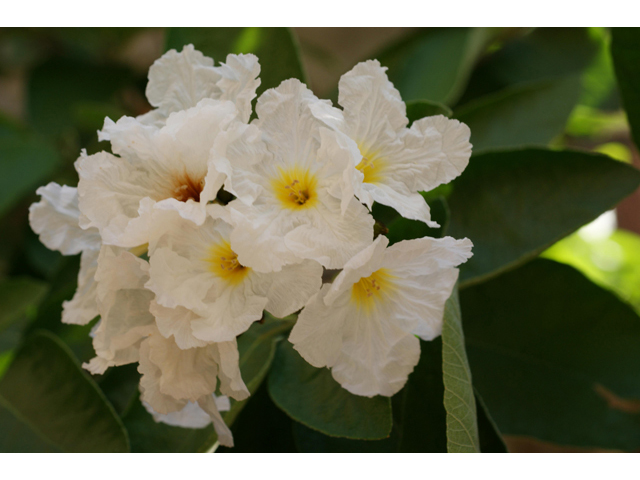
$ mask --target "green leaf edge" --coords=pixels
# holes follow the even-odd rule
[[[455,286],[451,296],[447,301],[444,316],[442,334],[442,367],[445,392],[444,397],[444,405],[446,412],[447,438],[447,449],[449,453],[480,453],[480,448],[475,399],[471,376],[471,372],[466,354],[458,294],[458,290]],[[461,405],[465,405],[472,416],[473,425],[469,432],[469,426],[456,416],[455,409]],[[448,371],[447,365],[455,366],[464,370],[466,378],[453,377]],[[459,425],[466,433],[469,444],[459,443],[460,430],[454,429],[455,425]],[[468,384],[468,388],[459,389],[457,385],[458,381]],[[452,362],[450,357],[457,358],[458,362]],[[461,350],[455,347],[455,343],[461,346]],[[453,378],[457,382],[452,382]]]
[[[470,278],[459,282],[458,287],[461,290],[471,286],[479,284],[512,270],[532,260],[549,247],[578,230],[580,227],[567,231],[554,239],[510,262],[485,274]],[[630,175],[637,175],[638,185],[640,185],[640,172],[635,168],[620,162],[607,155],[600,153],[595,153],[572,149],[548,149],[537,147],[524,147],[515,149],[511,148],[486,150],[482,151],[481,155],[497,152],[515,152],[527,150],[538,150],[550,152],[566,152],[605,158],[608,161],[614,162],[619,165],[623,165],[629,169]],[[625,198],[634,192],[630,193],[605,209],[601,213],[612,209]],[[596,219],[600,214],[598,214],[591,219],[591,221]],[[445,227],[450,227],[450,222]],[[448,234],[445,230],[444,235]]]

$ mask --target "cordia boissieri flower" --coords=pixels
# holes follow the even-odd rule
[[[199,226],[171,211],[157,212],[153,216],[150,249],[150,278],[145,287],[157,294],[152,309],[156,316],[158,327],[165,336],[174,335],[181,348],[200,345],[204,342],[217,342],[230,341],[248,329],[253,322],[261,319],[264,309],[280,319],[302,308],[309,298],[320,290],[321,284],[322,268],[317,262],[310,260],[287,266],[278,272],[262,273],[242,264],[230,244],[231,227],[223,217],[228,217],[228,210],[218,205],[209,205],[209,215],[203,225]]]
[[[408,122],[405,104],[377,60],[371,60],[357,64],[351,71],[343,75],[339,83],[339,104],[343,107],[343,111],[328,108],[326,104],[316,104],[311,107],[317,117],[329,125],[347,135],[357,143],[361,154],[355,166],[364,181],[356,187],[356,196],[369,207],[376,202],[392,207],[405,218],[422,221],[435,228],[438,224],[431,220],[429,207],[418,191],[429,191],[454,179],[466,168],[471,154],[470,131],[465,124],[439,115],[427,117],[414,121],[411,127],[407,128]]]
[[[445,302],[450,295],[458,276],[458,271],[455,267],[470,258],[472,244],[468,239],[458,240],[448,237],[438,239],[426,237],[397,243],[387,249],[388,239],[381,235],[368,247],[352,258],[332,283],[323,285],[322,290],[310,300],[299,316],[289,338],[302,357],[314,366],[331,368],[333,377],[347,390],[357,395],[368,396],[380,395],[391,396],[403,387],[420,357],[419,337],[425,340],[431,340],[441,334]]]
[[[304,259],[315,260],[327,268],[341,268],[349,258],[372,242],[374,221],[364,206],[353,197],[355,178],[353,164],[360,157],[355,143],[341,133],[328,129],[311,113],[310,105],[324,102],[315,97],[299,80],[291,79],[281,83],[277,88],[268,90],[259,98],[256,107],[258,119],[250,125],[237,124],[217,137],[212,154],[212,162],[217,170],[226,174],[225,189],[239,198],[230,204],[230,220],[233,226],[230,243],[240,263],[261,272],[279,271],[286,265],[300,262]]]

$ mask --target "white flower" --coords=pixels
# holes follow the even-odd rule
[[[165,414],[161,414],[157,412],[146,402],[142,402],[143,406],[153,417],[155,421],[178,427],[198,429],[206,427],[211,423],[211,416],[206,412],[196,403],[188,402],[182,410]],[[228,411],[230,408],[230,402],[228,397],[224,396],[216,396],[214,393],[213,397],[217,408],[219,412]]]
[[[231,433],[221,416],[213,395],[220,379],[220,392],[239,400],[247,398],[249,393],[240,376],[238,351],[235,339],[229,342],[213,343],[201,348],[180,349],[172,339],[166,339],[157,330],[140,344],[140,362],[138,370],[142,375],[140,386],[141,400],[149,405],[157,413],[165,415],[181,411],[190,403],[195,403],[208,414],[218,435],[220,443],[227,446],[234,446]]]
[[[108,367],[122,365],[139,361],[140,342],[155,330],[155,318],[149,311],[149,305],[154,296],[152,292],[145,289],[144,285],[149,279],[148,271],[149,267],[148,263],[122,248],[107,246],[103,246],[98,257],[95,278],[97,289],[97,307],[101,319],[93,333],[93,345],[97,356],[82,366],[94,374],[102,374]]]
[[[234,101],[244,122],[248,122],[251,114],[251,101],[256,95],[256,90],[260,84],[258,77],[260,69],[257,57],[251,54],[245,55],[228,55],[225,63],[215,68],[213,60],[194,49],[193,45],[186,45],[180,53],[172,49],[154,62],[149,71],[149,81],[145,92],[150,104],[157,108],[139,117],[138,120],[146,125],[162,126],[170,114],[193,107],[201,100],[205,98]]]
[[[327,108],[332,108],[316,98],[300,81],[289,79],[275,89],[268,90],[258,100],[256,110],[259,118],[250,125],[236,125],[219,136],[212,152],[212,162],[218,170],[227,174],[225,189],[239,198],[229,205],[234,229],[231,235],[231,244],[241,263],[262,272],[278,271],[285,265],[298,263],[304,259],[315,260],[328,268],[341,268],[349,258],[372,242],[374,221],[364,206],[353,197],[354,185],[358,180],[353,165],[360,157],[355,143],[342,134],[328,129],[311,114],[310,105],[321,103]]]
[[[265,309],[275,316],[281,318],[301,309],[309,298],[319,290],[321,285],[322,266],[310,260],[283,268],[279,273],[261,273],[241,264],[230,244],[231,226],[220,217],[228,215],[225,208],[212,204],[209,208],[210,215],[201,227],[183,219],[173,211],[156,212],[153,219],[152,240],[150,244],[150,280],[145,286],[157,295],[151,311],[156,315],[158,327],[165,337],[173,335],[180,348],[201,347],[206,342],[220,342],[229,341],[248,329],[253,322],[261,318]]]
[[[416,335],[425,340],[431,340],[441,334],[445,302],[450,295],[458,276],[456,266],[470,258],[472,244],[468,239],[456,240],[450,237],[435,239],[427,237],[398,243],[387,249],[388,239],[382,235],[370,246],[351,259],[332,284],[325,284],[319,294],[313,297],[301,313],[289,339],[300,354],[314,367],[331,367],[333,377],[347,390],[358,395],[369,396],[380,395],[391,396],[400,390],[420,358],[420,346]]]
[[[374,201],[393,207],[405,218],[420,220],[435,228],[439,225],[430,219],[430,209],[418,191],[428,191],[457,177],[467,166],[471,153],[470,132],[468,127],[456,120],[451,120],[441,115],[423,118],[414,122],[411,128],[407,128],[406,106],[403,101],[377,60],[370,60],[358,64],[341,78],[339,85],[339,103],[344,109],[343,113],[328,109],[326,105],[316,104],[312,108],[317,117],[334,128],[346,134],[358,144],[361,155],[355,167],[363,174],[364,182],[356,191],[358,198],[371,208]]]
[[[103,243],[130,248],[148,243],[149,220],[154,209],[170,209],[178,211],[182,216],[200,224],[204,221],[206,204],[215,199],[224,177],[215,170],[208,168],[209,153],[216,135],[237,118],[237,111],[232,102],[204,99],[192,108],[171,115],[161,129],[145,126],[133,118],[123,117],[115,124],[107,119],[104,130],[118,133],[111,135],[112,150],[120,157],[104,152],[89,156],[81,156],[75,164],[80,177],[78,187],[82,229],[94,227],[100,231]]]
[[[63,303],[62,321],[65,323],[85,325],[98,315],[96,300],[96,285],[94,281],[94,277],[97,267],[97,260],[101,244],[100,234],[96,228],[83,229],[79,227],[80,212],[78,206],[78,199],[77,188],[64,186],[52,182],[40,188],[35,192],[42,197],[41,201],[31,205],[29,209],[29,219],[31,227],[38,235],[43,244],[52,250],[60,251],[64,255],[75,255],[82,252],[77,291],[72,299]]]

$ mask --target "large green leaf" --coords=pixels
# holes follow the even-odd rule
[[[585,28],[538,28],[523,36],[521,31],[511,31],[516,35],[516,39],[503,41],[503,46],[483,59],[471,76],[468,89],[461,100],[462,103],[520,84],[580,75],[595,59],[599,49],[598,40]]]
[[[537,259],[522,267],[485,283],[461,291],[461,299],[467,348],[475,385],[503,434],[526,435],[564,445],[630,450],[640,449],[640,354],[640,317],[628,306],[611,293],[593,284],[573,268],[549,260]]]
[[[388,436],[392,426],[391,407],[389,398],[378,396],[370,398],[351,394],[333,379],[330,371],[325,368],[318,369],[308,364],[298,353],[289,342],[283,342],[279,345],[268,382],[269,393],[275,404],[295,420],[328,435],[358,439],[380,439]]]
[[[41,303],[49,288],[47,284],[37,280],[24,277],[22,278],[14,278],[0,282],[0,304],[2,308],[0,312],[0,352],[16,347],[20,340],[22,332],[29,321],[33,319],[37,306]]]
[[[258,90],[258,94],[269,88],[277,87],[282,81],[291,78],[297,78],[303,81],[307,81],[305,75],[300,56],[298,43],[291,29],[280,27],[236,27],[190,28],[182,27],[168,29],[166,45],[168,49],[173,48],[179,51],[187,44],[192,44],[204,54],[211,57],[217,62],[224,62],[228,53],[253,53],[259,58],[261,69],[260,77],[261,84]]]
[[[33,193],[37,187],[43,183],[55,170],[59,162],[59,156],[55,149],[39,137],[27,131],[0,120],[0,217],[27,193]]]
[[[388,73],[390,79],[406,101],[426,99],[450,105],[455,102],[463,90],[474,65],[490,37],[489,29],[472,28],[433,28],[426,29],[377,56],[382,65],[389,68]]]
[[[1,430],[0,439],[0,452],[5,453],[33,453],[54,452],[58,453],[62,451],[52,443],[42,436],[8,404],[0,396],[0,426]]]
[[[113,103],[117,91],[132,81],[131,73],[127,69],[111,65],[100,65],[69,59],[52,59],[35,68],[31,73],[28,83],[28,115],[31,124],[38,132],[55,135],[60,134],[77,123],[78,108],[82,109],[88,102]]]
[[[161,423],[156,423],[150,415],[138,400],[134,400],[131,408],[123,418],[131,439],[132,451],[137,452],[185,452],[208,451],[216,447],[217,437],[212,426],[201,429],[189,429],[171,426]],[[240,355],[240,367],[243,379],[249,390],[252,394],[256,391],[264,379],[273,360],[277,343],[292,326],[291,322],[277,320],[270,318],[263,324],[255,324],[246,332],[239,337],[238,344]],[[230,426],[248,401],[236,402],[232,400],[231,410],[222,414],[227,424]]]
[[[293,427],[294,435],[299,451],[306,452],[437,452],[443,453],[447,451],[446,412],[443,404],[444,392],[442,369],[442,341],[440,337],[430,342],[420,341],[421,355],[419,363],[411,374],[405,387],[392,398],[393,414],[393,427],[388,439],[368,441],[334,437],[325,435],[296,422]]]
[[[36,434],[45,439],[61,450],[69,452],[125,452],[129,450],[127,435],[121,422],[112,407],[95,384],[76,362],[67,347],[53,335],[43,332],[30,337],[19,350],[0,383],[0,395],[16,416]]]
[[[447,450],[451,453],[472,453],[480,451],[475,400],[471,378],[471,373],[466,354],[457,289],[455,289],[451,296],[447,301],[445,309],[442,333],[443,351],[443,376],[445,392],[444,397],[444,405],[447,412]]]
[[[478,282],[530,260],[552,244],[612,207],[640,185],[640,171],[602,155],[570,151],[553,151],[541,149],[523,149],[489,153],[473,157],[465,172],[454,182],[453,192],[448,199],[451,215],[448,233],[456,238],[469,237],[474,244],[474,256],[461,267],[461,287]]]
[[[524,146],[546,146],[551,140],[562,132],[569,117],[580,96],[580,78],[576,75],[556,79],[531,82],[510,87],[466,105],[455,112],[455,117],[470,127],[474,153],[490,149]]]
[[[640,30],[637,28],[614,28],[611,30],[612,36],[611,51],[613,58],[615,71],[623,101],[635,143],[640,149]]]

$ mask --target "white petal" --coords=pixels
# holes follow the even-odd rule
[[[352,196],[343,216],[341,211],[340,200],[328,196],[319,200],[319,207],[308,210],[310,221],[295,228],[285,235],[285,245],[298,257],[316,260],[325,267],[331,269],[342,268],[349,259],[368,245],[373,241],[373,228],[375,221],[364,206]]]
[[[306,260],[300,264],[287,266],[280,271],[267,274],[256,273],[252,278],[252,290],[258,294],[265,296],[268,300],[265,309],[278,318],[283,318],[301,309],[313,295],[319,291],[322,285],[322,276],[323,270],[320,264],[314,261]]]
[[[173,308],[162,307],[154,299],[150,305],[150,311],[155,317],[158,329],[162,335],[166,338],[174,337],[174,340],[179,348],[186,349],[197,347],[205,347],[207,343],[194,337],[191,328],[191,322],[200,317],[190,310],[180,306]]]
[[[149,345],[149,360],[160,369],[159,390],[164,394],[180,400],[188,400],[194,402],[204,395],[210,395],[216,391],[218,366],[215,360],[215,345],[200,348],[180,349],[172,339],[166,339],[162,335],[152,334],[148,341]]]
[[[241,115],[242,121],[248,122],[252,112],[251,103],[256,95],[256,91],[262,81],[257,78],[260,72],[260,67],[257,56],[250,54],[229,54],[226,59],[226,62],[217,67],[217,72],[222,76],[217,85],[222,92],[220,98],[221,100],[232,100],[236,105]]]
[[[69,324],[86,325],[94,318],[99,315],[98,308],[96,301],[97,284],[94,279],[98,266],[99,249],[90,249],[82,252],[76,292],[71,300],[63,302],[62,322]]]
[[[202,410],[197,403],[188,402],[182,410],[165,414],[161,414],[157,412],[147,402],[141,402],[145,408],[153,417],[156,422],[164,423],[173,426],[198,429],[206,427],[211,424],[211,420],[209,414]]]
[[[248,398],[250,394],[241,376],[239,364],[239,354],[236,340],[227,342],[215,343],[216,351],[215,355],[216,361],[219,367],[218,376],[220,380],[220,391],[223,395],[231,397],[238,401]],[[221,403],[217,401],[218,409]]]
[[[397,132],[406,127],[408,123],[405,104],[401,99],[399,92],[395,89],[385,73],[387,67],[381,67],[377,60],[369,60],[358,64],[353,69],[342,76],[339,83],[339,103],[344,109],[344,116],[349,136],[358,142],[361,148],[367,150],[376,145],[384,144],[394,139]]]
[[[145,289],[144,285],[148,279],[148,264],[127,251],[115,247],[105,246],[101,250],[98,260],[98,267],[95,277],[97,284],[97,304],[101,319],[100,323],[95,332],[93,343],[97,356],[103,358],[110,367],[139,361],[138,351],[140,342],[155,330],[155,319],[149,311],[149,305],[154,293]]]
[[[334,365],[339,357],[342,347],[342,331],[351,312],[343,298],[343,302],[336,305],[332,308],[327,308],[323,300],[332,285],[324,284],[320,292],[312,297],[299,315],[290,335],[289,340],[304,359],[317,368]]]
[[[215,401],[212,396],[206,396],[199,400],[198,404],[204,411],[208,413],[214,426],[214,428],[218,436],[218,440],[221,445],[229,447],[233,447],[233,438],[230,430],[220,415]]]
[[[100,245],[100,237],[97,229],[83,230],[79,225],[80,212],[78,206],[78,196],[76,188],[64,186],[52,182],[40,188],[35,192],[42,197],[40,202],[32,204],[29,209],[29,219],[31,227],[39,236],[41,242],[50,249],[59,251],[64,255],[74,255],[88,249],[98,249]]]
[[[436,238],[424,237],[418,239],[401,241],[388,248],[385,253],[383,266],[396,270],[404,276],[428,275],[441,269],[455,267],[463,263],[472,256],[471,249],[473,245],[469,239],[458,240],[451,237]]]
[[[162,393],[160,389],[160,384],[162,373],[159,367],[150,360],[150,338],[143,341],[140,346],[138,371],[142,374],[140,382],[141,399],[144,403],[148,403],[155,411],[161,414],[167,414],[181,410],[188,404],[187,400],[179,400],[169,395]]]
[[[149,81],[146,91],[147,98],[152,105],[161,109],[166,115],[195,106],[202,98],[220,98],[220,87],[216,84],[221,77],[220,73],[213,67],[213,59],[206,57],[200,52],[194,49],[193,45],[186,45],[180,53],[174,50],[170,50],[154,63],[149,70]]]
[[[431,220],[430,213],[430,209],[424,198],[418,193],[411,193],[404,183],[396,182],[392,179],[388,179],[383,183],[376,184],[364,183],[362,186],[358,196],[364,203],[375,200],[377,202],[392,207],[403,217],[409,219],[422,221],[432,228],[436,228],[440,226],[437,222]],[[366,191],[365,195],[361,194]]]
[[[442,184],[446,184],[461,174],[468,164],[471,153],[470,132],[468,126],[456,120],[449,119],[441,115],[436,115],[415,121],[410,129],[403,132],[402,139],[404,144],[402,150],[390,160],[395,167],[391,174],[395,177],[404,179],[411,191],[429,191]]]

